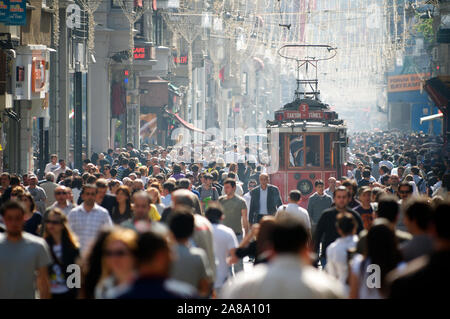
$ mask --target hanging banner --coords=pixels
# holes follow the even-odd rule
[[[10,25],[26,25],[26,0],[9,0],[8,11],[8,20],[7,24]]]
[[[8,0],[0,0],[0,21],[1,23],[5,23],[8,22]]]

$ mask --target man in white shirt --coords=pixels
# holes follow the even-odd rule
[[[340,282],[323,272],[316,269],[310,265],[308,242],[308,234],[306,228],[299,219],[289,217],[278,220],[275,224],[272,235],[272,242],[275,255],[267,264],[257,264],[251,272],[240,272],[235,278],[231,278],[223,287],[220,298],[227,299],[321,299],[344,298],[344,290]]]
[[[205,215],[211,223],[213,228],[213,237],[214,253],[216,261],[216,278],[214,286],[217,295],[230,274],[228,260],[231,255],[231,250],[232,250],[238,247],[237,237],[232,229],[220,223],[223,218],[223,212],[220,206],[216,204],[211,204],[208,208]]]
[[[112,227],[113,223],[107,210],[95,203],[97,192],[97,186],[88,184],[83,186],[81,195],[84,202],[79,206],[75,208],[69,213],[68,218],[69,224],[72,230],[78,237],[80,244],[80,249],[82,254],[86,252],[90,245],[95,239],[101,229],[105,226]]]
[[[289,202],[287,205],[283,205],[279,207],[275,216],[278,219],[286,216],[286,215],[291,217],[300,219],[302,221],[308,232],[311,236],[311,224],[307,210],[299,206],[298,204],[301,198],[301,194],[299,190],[292,190],[289,194]]]
[[[253,189],[257,187],[257,181],[253,179],[251,179],[248,183],[248,191],[243,197],[246,202],[247,210],[249,213],[250,209],[251,195],[250,193]],[[247,218],[249,218],[249,214],[247,214]]]
[[[44,173],[53,172],[54,172],[61,167],[60,166],[57,162],[58,160],[58,156],[55,154],[53,154],[50,156],[51,162],[47,164],[45,168]]]
[[[348,280],[349,272],[348,261],[349,259],[348,250],[355,249],[358,241],[358,236],[356,235],[357,223],[353,216],[349,213],[340,213],[337,217],[337,231],[341,237],[336,240],[326,248],[327,262],[325,268],[326,272],[340,281],[344,285],[347,296],[349,292]]]
[[[59,168],[54,171],[54,172],[55,175],[56,181],[61,173],[65,173],[68,169],[68,168],[64,159],[60,159],[59,162]]]

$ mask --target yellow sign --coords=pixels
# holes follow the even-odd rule
[[[388,77],[388,92],[398,92],[411,91],[420,90],[422,81],[430,76],[430,73],[423,73],[419,74],[408,74],[404,75],[392,76]]]

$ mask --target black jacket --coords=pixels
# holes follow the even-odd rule
[[[113,208],[117,205],[116,198],[114,195],[110,195],[106,194],[101,204],[102,207],[108,210],[108,211],[111,217],[113,210]]]
[[[396,298],[409,299],[419,299],[423,301],[424,299],[435,300],[446,298],[448,291],[448,287],[450,284],[450,276],[448,271],[450,266],[450,251],[435,251],[429,256],[423,256],[411,261],[403,271],[398,275],[394,272],[388,276],[388,281],[391,281],[389,298],[398,299]]]
[[[279,190],[276,186],[268,184],[267,206],[267,210],[270,215],[275,215],[276,211],[277,211],[278,207],[282,205],[282,202]],[[260,207],[260,186],[257,187],[250,192],[251,197],[249,217],[249,220],[251,224],[257,223],[257,218],[259,213]]]
[[[314,248],[317,255],[319,252],[320,243],[322,243],[322,254],[325,255],[326,249],[330,244],[340,237],[337,231],[336,226],[336,217],[339,211],[334,207],[324,210],[317,224],[313,239],[314,239]],[[358,224],[357,229],[357,234],[363,230],[363,223],[361,218],[359,214],[349,207],[347,207],[347,211],[353,215],[356,220]]]

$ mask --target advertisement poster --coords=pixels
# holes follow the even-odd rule
[[[5,23],[8,22],[8,0],[0,0],[0,21],[1,23]]]
[[[8,3],[9,3],[8,8],[8,20],[7,24],[10,25],[26,25],[26,0],[9,0]]]

